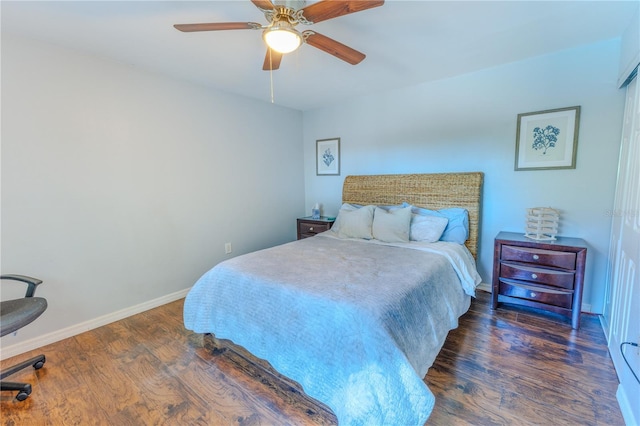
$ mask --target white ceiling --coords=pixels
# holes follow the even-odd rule
[[[302,110],[315,108],[353,97],[452,76],[620,36],[638,7],[638,1],[417,1],[387,0],[383,6],[318,23],[311,28],[366,54],[367,58],[358,65],[352,66],[308,45],[283,58],[280,69],[272,73],[275,104]],[[133,66],[216,88],[228,92],[270,102],[271,75],[261,70],[266,50],[259,31],[247,30],[183,33],[173,28],[174,23],[188,23],[248,21],[266,24],[265,16],[248,0],[224,1],[107,1],[43,2],[2,0],[1,5],[2,33],[12,33],[111,58]],[[305,5],[297,1],[296,9]]]

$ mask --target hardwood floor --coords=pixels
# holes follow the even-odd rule
[[[182,304],[181,300],[1,362],[5,366],[39,353],[46,353],[47,362],[42,370],[28,369],[10,378],[15,381],[23,380],[33,384],[33,394],[24,402],[15,401],[13,393],[1,392],[0,411],[2,425],[140,425],[157,424],[232,425],[334,424],[335,419],[331,412],[309,398],[294,384],[248,359],[252,357],[239,347],[186,331],[182,323]],[[427,425],[551,424],[556,425],[624,425],[615,395],[618,382],[607,350],[604,336],[597,317],[583,314],[579,331],[572,330],[566,321],[556,322],[544,316],[513,308],[490,311],[488,294],[480,292],[469,312],[460,319],[460,327],[450,333],[443,349],[424,380],[436,396],[436,404]]]
[[[425,378],[425,382],[436,397],[436,404],[428,423],[434,425],[468,424],[477,425],[526,424],[549,425],[625,425],[615,396],[618,380],[607,348],[604,334],[597,316],[582,314],[580,330],[571,330],[570,321],[560,316],[536,313],[531,309],[511,307],[490,310],[490,293],[479,292],[469,312],[460,319],[460,326],[451,332],[440,354]]]

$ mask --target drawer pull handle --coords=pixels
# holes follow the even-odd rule
[[[309,230],[312,231],[315,229],[312,227],[310,227]]]
[[[535,254],[533,256],[534,261],[535,260],[539,260],[539,255]]]
[[[531,273],[531,277],[532,279],[536,279],[538,278],[537,274],[533,273],[532,275]]]
[[[531,292],[530,297],[535,298],[537,294],[535,292]]]

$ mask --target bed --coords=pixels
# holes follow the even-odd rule
[[[343,187],[343,205],[333,230],[308,238],[237,257],[218,264],[199,279],[187,295],[184,308],[185,327],[198,333],[211,333],[217,338],[230,340],[260,359],[266,360],[278,372],[301,385],[307,395],[327,405],[335,414],[340,424],[424,425],[436,400],[422,380],[441,348],[449,331],[458,326],[458,318],[468,310],[476,285],[481,281],[475,268],[479,230],[483,173],[346,176]],[[399,241],[382,220],[398,222],[397,217],[410,218],[412,236],[414,223],[433,212],[437,215],[450,209],[465,211],[465,241],[406,241],[403,236]],[[372,238],[363,238],[346,225],[357,216],[368,215],[372,214]],[[441,238],[445,237],[455,219],[449,218]]]

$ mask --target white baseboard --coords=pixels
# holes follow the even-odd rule
[[[82,333],[108,324],[163,305],[180,299],[186,296],[190,288],[188,288],[140,304],[111,313],[59,330],[21,342],[8,346],[0,348],[0,360],[12,357],[38,348]]]
[[[478,290],[484,291],[490,293],[492,292],[492,289],[491,284],[482,282],[475,288]]]
[[[631,426],[640,424],[640,419],[635,419],[633,411],[626,393],[624,387],[620,384],[618,387],[616,394],[616,397],[620,407],[625,424]]]

